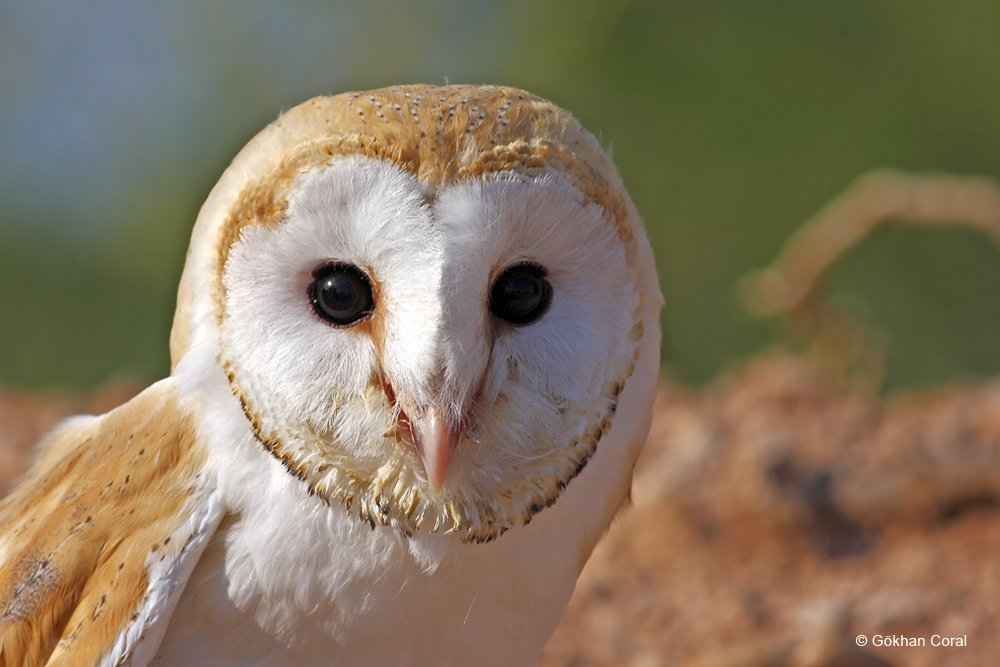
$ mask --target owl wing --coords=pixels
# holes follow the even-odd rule
[[[207,451],[196,432],[193,416],[180,405],[174,379],[159,382],[114,411],[100,417],[76,417],[62,424],[41,443],[37,458],[26,478],[0,505],[0,667],[146,665],[153,657],[186,581],[225,512],[212,476],[206,470]]]

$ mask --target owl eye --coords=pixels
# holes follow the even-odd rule
[[[547,309],[552,299],[552,286],[545,278],[546,272],[544,268],[533,264],[519,264],[508,268],[495,281],[491,290],[489,307],[494,316],[504,321],[517,326],[527,325],[539,319]]]
[[[330,263],[317,268],[313,273],[314,279],[308,289],[309,298],[314,312],[318,317],[336,326],[348,326],[368,316],[374,308],[374,298],[370,281],[360,269],[353,265],[341,263]]]

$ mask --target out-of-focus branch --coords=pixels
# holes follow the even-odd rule
[[[809,300],[821,287],[823,278],[837,260],[876,229],[890,222],[932,227],[967,227],[980,230],[1000,244],[1000,185],[988,178],[941,175],[912,175],[891,171],[875,171],[859,178],[803,225],[788,241],[772,265],[745,278],[741,289],[744,302],[753,313],[765,317],[788,314]]]
[[[739,285],[741,299],[750,312],[761,317],[781,317],[811,337],[823,356],[835,366],[871,386],[880,386],[884,367],[884,354],[880,347],[862,327],[827,302],[824,291],[824,280],[838,260],[880,227],[897,223],[925,227],[964,227],[981,231],[1000,245],[1000,184],[988,178],[944,175],[913,175],[892,171],[875,171],[860,177],[795,232],[769,267],[746,276]]]

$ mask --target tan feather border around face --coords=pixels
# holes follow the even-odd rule
[[[246,226],[273,226],[283,221],[295,178],[310,170],[328,165],[339,157],[358,155],[385,160],[417,176],[427,187],[429,199],[443,186],[503,170],[535,177],[553,169],[563,174],[590,201],[607,210],[626,252],[637,290],[642,295],[636,268],[636,243],[631,228],[632,207],[620,186],[604,177],[609,164],[592,165],[575,152],[594,153],[596,143],[567,112],[519,90],[504,88],[459,86],[442,88],[414,86],[340,96],[307,104],[340,104],[337,113],[330,112],[331,133],[301,143],[282,160],[274,171],[244,187],[219,231],[214,299],[220,332],[226,328],[223,276],[230,249]],[[528,523],[534,515],[553,504],[569,482],[582,471],[612,423],[620,393],[634,370],[643,333],[641,297],[628,336],[628,354],[617,362],[614,378],[602,387],[606,409],[590,414],[582,431],[567,438],[567,444],[523,471],[522,484],[499,495],[473,492],[466,496],[433,497],[424,493],[405,456],[392,457],[399,465],[363,475],[335,461],[319,463],[300,454],[302,447],[287,447],[263,425],[274,417],[242,389],[240,379],[223,348],[231,390],[239,398],[257,439],[290,473],[308,484],[309,491],[330,504],[338,503],[369,525],[392,525],[405,535],[420,531],[457,533],[466,542],[488,542],[512,527]],[[408,444],[396,439],[397,448]]]
[[[436,498],[424,492],[419,480],[402,452],[396,450],[378,470],[364,472],[351,468],[340,455],[327,456],[307,455],[303,451],[321,452],[331,448],[316,435],[313,440],[283,442],[262,424],[282,422],[243,390],[234,366],[226,359],[226,369],[231,389],[240,401],[255,437],[265,449],[294,476],[306,484],[310,495],[317,496],[328,505],[341,504],[346,511],[374,528],[378,524],[391,526],[407,537],[417,532],[458,534],[464,542],[482,543],[492,541],[512,527],[528,524],[535,515],[554,504],[565,488],[586,466],[604,435],[609,431],[625,384],[634,371],[643,327],[638,320],[629,333],[630,355],[621,375],[603,386],[601,394],[606,400],[604,412],[594,412],[581,433],[568,438],[565,445],[521,468],[518,484],[499,493],[474,487],[461,494],[452,493]],[[395,438],[392,444],[397,450],[411,445],[407,439]]]
[[[614,168],[593,139],[568,112],[524,91],[503,87],[454,86],[438,87],[417,85],[313,99],[288,113],[312,113],[326,119],[329,132],[304,140],[284,156],[273,171],[244,186],[221,228],[217,273],[220,278],[230,248],[244,226],[276,224],[282,217],[293,180],[307,171],[330,163],[335,157],[356,155],[386,160],[411,173],[427,186],[428,197],[432,197],[442,186],[505,170],[537,176],[550,168],[561,171],[589,202],[597,203],[610,213],[620,239],[634,259],[634,241],[629,223],[631,207],[621,186],[608,179]]]

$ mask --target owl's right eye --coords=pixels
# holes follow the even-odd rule
[[[331,263],[320,266],[313,273],[313,282],[309,285],[308,292],[312,309],[316,316],[333,325],[341,327],[353,324],[369,316],[375,307],[371,283],[365,274],[356,266],[344,263]]]

